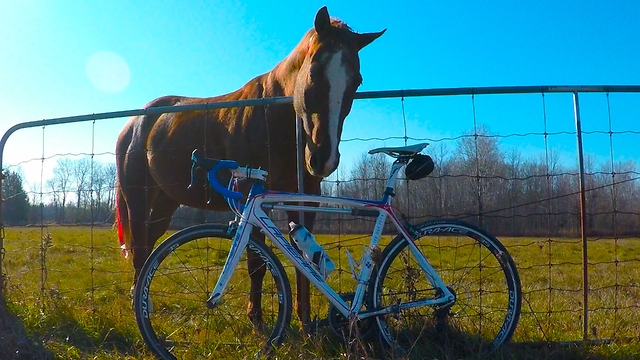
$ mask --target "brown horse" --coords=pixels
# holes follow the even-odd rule
[[[161,97],[148,104],[145,108],[284,96],[292,96],[294,105],[275,105],[218,109],[132,117],[122,130],[116,143],[118,233],[121,241],[132,254],[135,271],[134,285],[140,270],[158,238],[167,230],[172,215],[180,204],[203,209],[228,210],[227,205],[220,196],[214,197],[212,203],[206,204],[209,197],[203,187],[186,188],[190,181],[190,154],[196,148],[202,149],[207,157],[235,160],[239,163],[267,169],[269,173],[268,187],[275,190],[297,191],[295,113],[302,118],[305,135],[305,158],[304,189],[306,193],[320,193],[320,182],[337,168],[340,156],[338,148],[344,120],[350,111],[355,92],[362,80],[358,52],[385,32],[357,34],[339,20],[330,18],[325,6],[316,14],[314,28],[308,31],[293,51],[272,70],[251,80],[237,91],[225,95],[208,98],[194,98],[175,96]],[[309,319],[309,282],[297,274],[298,293],[297,298],[299,318],[306,324]],[[262,310],[253,308],[253,304],[260,304],[259,299],[251,298],[249,307],[259,319]],[[249,268],[258,268],[262,259],[249,258]],[[263,277],[257,275],[251,279],[258,289]],[[312,226],[313,216],[305,216],[307,225]],[[297,220],[297,214],[287,214],[290,219]]]

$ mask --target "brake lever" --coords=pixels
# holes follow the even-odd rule
[[[187,188],[190,189],[194,188],[197,185],[202,184],[202,180],[200,175],[199,177],[199,172],[197,171],[200,166],[199,167],[199,163],[201,156],[201,152],[197,149],[195,149],[192,153],[191,159],[192,163],[191,170],[190,183]]]

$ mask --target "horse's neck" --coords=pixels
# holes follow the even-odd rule
[[[283,92],[282,96],[293,96],[294,89],[297,75],[303,63],[306,56],[313,31],[311,29],[302,39],[290,54],[273,68],[269,73],[265,74],[268,81],[272,81],[278,83]]]
[[[243,99],[286,96],[293,96],[297,75],[303,64],[313,36],[316,32],[311,28],[305,35],[290,54],[279,63],[269,72],[257,76],[249,81],[241,88],[231,93],[207,99],[213,101],[222,101],[232,99]]]

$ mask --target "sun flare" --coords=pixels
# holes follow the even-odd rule
[[[114,53],[106,51],[100,51],[91,55],[87,61],[86,66],[86,70],[87,76],[91,83],[98,89],[105,92],[113,93],[122,91],[129,85],[130,79],[130,71],[127,62],[120,56]]]

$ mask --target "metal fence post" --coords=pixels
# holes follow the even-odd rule
[[[302,120],[298,114],[296,114],[296,137],[297,159],[297,169],[298,193],[304,193],[303,175],[304,167],[304,160],[303,137],[303,129]],[[304,226],[304,212],[300,211],[298,216],[298,220],[299,224]],[[299,205],[303,205],[302,203]]]
[[[584,162],[583,146],[581,124],[578,92],[573,92],[574,112],[577,140],[579,168],[580,220],[580,225],[582,244],[583,287],[583,340],[588,340],[588,298],[589,292],[588,269],[588,248],[586,222],[585,179]]]
[[[2,216],[0,215],[0,305],[1,307],[4,300],[4,285],[5,279],[4,277],[2,265],[4,261],[5,250],[4,247],[4,226],[1,222],[2,222]],[[2,202],[1,198],[0,202]],[[1,194],[1,187],[0,192]],[[1,212],[1,206],[0,209]]]
[[[4,200],[4,196],[2,196],[2,187],[4,179],[4,170],[2,167],[2,161],[4,146],[4,141],[0,150],[0,306],[4,306],[4,288],[5,280],[3,270],[3,265],[5,253],[4,244],[5,231],[4,230],[4,220],[2,216],[2,208]]]

